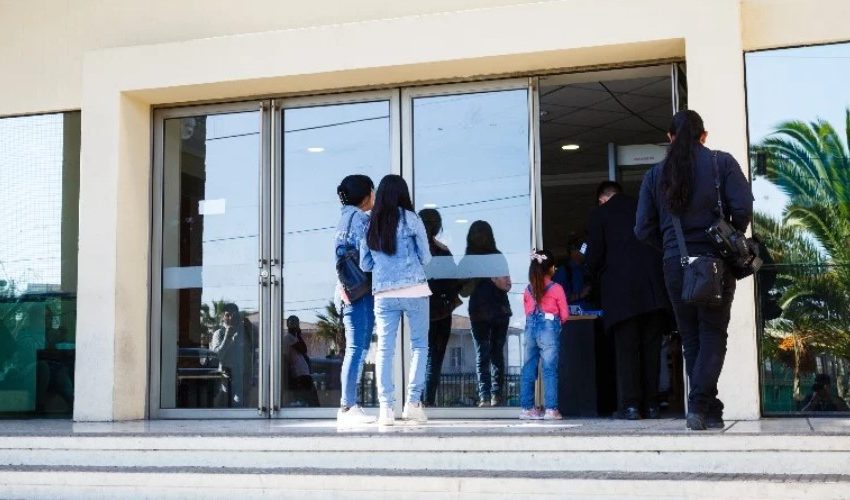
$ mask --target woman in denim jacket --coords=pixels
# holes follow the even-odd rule
[[[346,296],[342,287],[338,282],[337,291],[342,303],[341,310],[345,331],[346,347],[341,372],[341,401],[337,416],[338,424],[343,427],[374,422],[374,418],[366,415],[357,403],[356,389],[370,344],[374,326],[374,301],[371,292],[351,303]],[[374,203],[374,184],[367,175],[348,175],[336,189],[342,206],[335,239],[335,248],[342,246],[352,247],[358,249],[364,237],[369,218],[367,211],[371,210]]]
[[[412,356],[409,385],[402,418],[414,422],[421,423],[427,420],[421,401],[424,387],[428,349],[429,305],[430,290],[427,283],[424,267],[431,259],[426,231],[421,220],[414,211],[407,184],[400,175],[387,175],[380,182],[366,235],[360,246],[360,265],[364,272],[372,272],[372,288],[375,299],[375,312],[378,336],[378,353],[376,367],[380,408],[378,425],[394,425],[394,400],[393,363],[397,332],[402,313],[406,313],[409,320]]]

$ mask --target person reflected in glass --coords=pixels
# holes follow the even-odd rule
[[[423,222],[414,211],[407,184],[400,175],[386,175],[377,189],[375,206],[372,212],[366,238],[361,244],[360,265],[363,270],[372,273],[372,288],[375,295],[375,311],[378,339],[378,353],[376,367],[379,403],[379,425],[393,425],[395,389],[393,379],[396,338],[402,314],[406,314],[410,331],[411,359],[407,395],[401,418],[412,423],[424,423],[428,419],[421,403],[424,390],[428,350],[429,302],[431,291],[426,280],[425,267],[431,259],[427,235]]]
[[[727,219],[737,230],[745,231],[753,218],[753,197],[751,188],[738,163],[729,153],[709,150],[704,145],[707,135],[702,118],[693,109],[675,113],[668,131],[670,142],[666,158],[648,171],[641,186],[634,232],[639,240],[663,249],[664,257],[663,269],[666,285],[682,341],[687,374],[690,384],[686,425],[690,430],[724,429],[723,404],[718,397],[717,385],[726,353],[731,307],[736,287],[736,280],[729,266],[725,266],[720,305],[698,305],[682,302],[684,266],[674,226],[674,216],[679,219],[687,253],[692,256],[701,255],[721,257],[706,230],[717,220],[718,189],[715,185],[715,160],[718,173],[720,196]]]
[[[216,406],[237,407],[244,407],[244,371],[247,352],[246,347],[247,340],[239,308],[234,303],[226,303],[223,307],[221,322],[221,327],[213,333],[210,343],[209,350],[215,354],[219,363],[219,370],[227,376],[221,382],[216,399]]]
[[[287,385],[294,403],[312,407],[319,406],[318,395],[311,374],[311,364],[307,347],[302,335],[299,316],[291,315],[286,319],[286,332],[283,338],[283,345],[286,349],[286,353],[288,364],[288,381]]]
[[[832,386],[831,377],[827,374],[817,374],[812,388],[812,392],[803,400],[801,411],[808,412],[829,412],[840,411],[845,412],[850,410],[847,403],[832,392]]]
[[[461,291],[461,295],[469,296],[469,315],[476,354],[476,366],[478,383],[479,407],[500,406],[503,401],[502,389],[504,384],[505,361],[504,350],[511,314],[508,294],[512,285],[507,260],[497,248],[491,224],[478,219],[471,225],[467,235],[466,253],[459,263],[459,276],[468,278]]]
[[[341,371],[341,394],[340,407],[337,413],[337,424],[342,427],[368,424],[374,422],[374,418],[365,413],[357,400],[357,386],[371,342],[375,322],[374,309],[374,298],[371,292],[354,301],[349,300],[341,284],[337,282],[336,288],[342,313],[345,338],[345,349]],[[361,243],[364,239],[369,220],[368,212],[372,210],[375,200],[374,183],[368,176],[360,174],[345,176],[337,188],[337,194],[342,206],[335,237],[334,248],[347,247],[359,250]]]
[[[426,230],[430,252],[433,258],[426,268],[426,274],[428,278],[428,285],[432,293],[429,304],[428,357],[426,373],[426,388],[423,402],[428,406],[436,406],[436,395],[440,382],[444,357],[451,333],[453,311],[462,303],[459,297],[459,282],[456,278],[456,266],[451,251],[436,238],[442,230],[442,217],[436,209],[427,208],[418,212]]]

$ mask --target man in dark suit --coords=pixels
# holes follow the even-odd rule
[[[635,238],[633,230],[637,207],[637,201],[624,194],[621,186],[615,182],[605,181],[597,188],[599,207],[592,212],[588,224],[588,244],[586,262],[587,269],[600,283],[604,325],[607,332],[614,336],[617,370],[618,410],[616,416],[631,420],[660,417],[657,396],[662,336],[670,328],[669,303],[663,276],[662,257],[658,251],[641,243]]]

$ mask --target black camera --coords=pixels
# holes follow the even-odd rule
[[[762,265],[762,260],[759,256],[759,248],[756,242],[746,236],[725,220],[720,219],[706,231],[723,259],[729,263],[736,278],[741,279],[757,272]]]

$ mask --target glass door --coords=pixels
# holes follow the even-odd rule
[[[282,262],[282,266],[272,266],[274,281],[282,284],[274,290],[272,321],[272,394],[274,415],[284,417],[333,417],[340,405],[345,359],[352,359],[362,365],[362,376],[349,382],[354,398],[364,407],[377,407],[375,368],[375,337],[365,340],[369,348],[364,356],[354,355],[354,346],[349,346],[342,318],[344,306],[336,293],[335,238],[342,210],[336,188],[348,174],[368,175],[376,187],[384,175],[399,172],[398,91],[383,91],[275,101],[276,138],[274,195],[276,215],[272,262]]]
[[[404,171],[412,186],[415,206],[429,227],[434,227],[439,256],[434,258],[427,271],[434,284],[449,290],[445,308],[432,301],[429,337],[429,366],[425,399],[432,417],[493,416],[514,416],[519,402],[519,376],[522,364],[521,341],[525,320],[522,295],[527,284],[528,256],[533,242],[532,177],[531,90],[527,78],[486,84],[450,85],[406,90],[403,95],[404,139]]]
[[[263,356],[265,302],[268,297],[268,276],[264,222],[264,184],[266,180],[265,118],[260,101],[230,105],[163,110],[156,112],[155,150],[154,251],[152,334],[152,414],[162,417],[206,416],[217,417],[262,415],[265,406]]]

